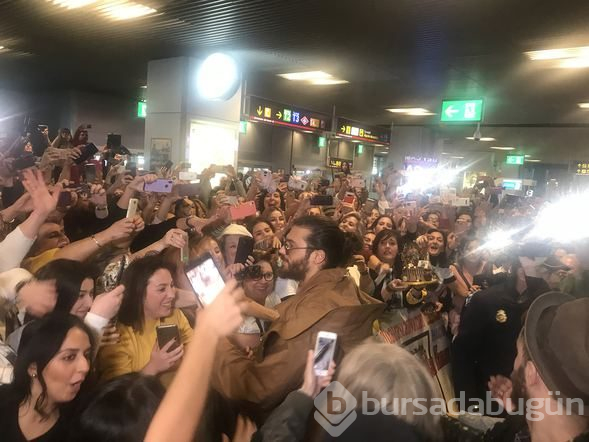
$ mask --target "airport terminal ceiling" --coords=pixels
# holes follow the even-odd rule
[[[554,1],[462,0],[361,1],[345,0],[238,0],[234,1],[140,0],[151,12],[134,20],[117,20],[98,7],[106,1],[75,0],[89,5],[71,10],[63,6],[73,2],[58,0],[0,0],[0,83],[0,87],[40,90],[70,88],[129,96],[137,95],[146,81],[146,65],[149,60],[177,56],[200,56],[220,50],[233,54],[241,64],[247,79],[247,92],[329,113],[335,104],[337,114],[370,124],[439,126],[442,98],[485,98],[483,133],[505,130],[509,126],[586,126],[589,112],[577,104],[589,100],[589,80],[585,69],[560,69],[532,60],[527,51],[588,45],[589,2],[568,1],[566,7]],[[283,79],[276,74],[320,70],[348,83],[314,85]],[[386,108],[421,108],[435,115],[391,114]],[[464,139],[472,127],[441,129]]]

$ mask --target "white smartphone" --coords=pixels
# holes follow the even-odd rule
[[[130,198],[129,203],[127,211],[126,218],[133,218],[135,215],[137,211],[138,205],[138,199],[136,198]]]
[[[185,272],[194,291],[198,298],[204,306],[211,304],[219,293],[221,292],[225,285],[224,281],[210,254],[207,253],[193,262]]]
[[[323,331],[319,331],[317,335],[314,357],[314,371],[317,376],[326,376],[331,362],[333,360],[337,338],[337,334],[335,333]]]
[[[196,172],[182,171],[180,172],[179,173],[179,179],[183,181],[194,181],[198,179],[198,175]]]

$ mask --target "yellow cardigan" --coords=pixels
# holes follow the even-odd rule
[[[117,330],[120,335],[120,340],[118,344],[105,346],[100,348],[97,359],[98,372],[101,380],[108,380],[127,373],[140,371],[146,366],[150,359],[152,351],[157,339],[156,327],[161,324],[177,324],[182,344],[187,345],[192,337],[193,331],[183,313],[179,309],[174,309],[171,315],[160,320],[146,320],[144,325],[143,332],[137,332],[132,327],[117,323]],[[158,376],[163,385],[167,387],[172,382],[175,370],[164,373]]]

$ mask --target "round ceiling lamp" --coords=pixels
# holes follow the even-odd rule
[[[239,87],[239,71],[236,61],[231,57],[222,53],[214,53],[206,58],[199,67],[197,74],[197,90],[199,95],[206,100],[219,101],[225,101],[231,98],[237,91]]]

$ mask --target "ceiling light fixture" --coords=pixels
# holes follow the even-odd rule
[[[434,115],[436,114],[431,112],[427,109],[423,108],[388,108],[384,110],[392,113],[396,113],[405,115],[410,116],[427,116]]]
[[[126,20],[140,18],[157,12],[157,10],[148,6],[130,1],[124,0],[112,0],[114,1],[109,1],[105,4],[96,8],[96,10],[109,18],[116,20]]]
[[[349,83],[349,81],[336,79],[335,78],[333,79],[314,79],[309,82],[313,85],[334,85],[345,84]]]
[[[494,147],[490,147],[490,149],[501,150],[508,151],[515,150],[515,147],[508,147],[492,146]]]
[[[585,68],[589,67],[589,47],[576,47],[572,48],[568,48],[545,50],[526,52],[526,54],[532,61],[557,61],[555,67],[572,69]]]
[[[556,60],[568,59],[589,58],[589,47],[574,47],[572,48],[565,48],[545,50],[531,51],[525,53],[531,60],[535,61]]]
[[[404,114],[413,113],[422,113],[429,112],[427,109],[423,108],[387,108],[386,110],[393,113],[400,113]]]
[[[323,80],[333,79],[332,75],[322,71],[309,71],[307,72],[300,72],[292,73],[278,74],[278,76],[288,80],[295,81],[304,81]]]
[[[525,159],[525,162],[535,162],[533,163],[541,162],[541,160],[539,159]]]
[[[449,158],[458,159],[464,159],[464,156],[452,156]]]
[[[489,142],[496,141],[496,139],[491,137],[483,137],[478,140],[478,141]],[[465,137],[465,139],[469,140],[473,140],[474,142],[475,138],[473,137]]]
[[[96,3],[97,0],[48,0],[50,1],[57,6],[63,7],[67,9],[74,9],[86,6],[91,4]]]
[[[239,88],[240,80],[239,70],[236,61],[228,55],[221,53],[214,53],[207,57],[202,63],[198,69],[196,80],[197,91],[202,98],[213,101],[225,101],[233,97]]]
[[[584,109],[589,109],[589,102],[586,102],[582,103],[578,103],[579,108]]]

